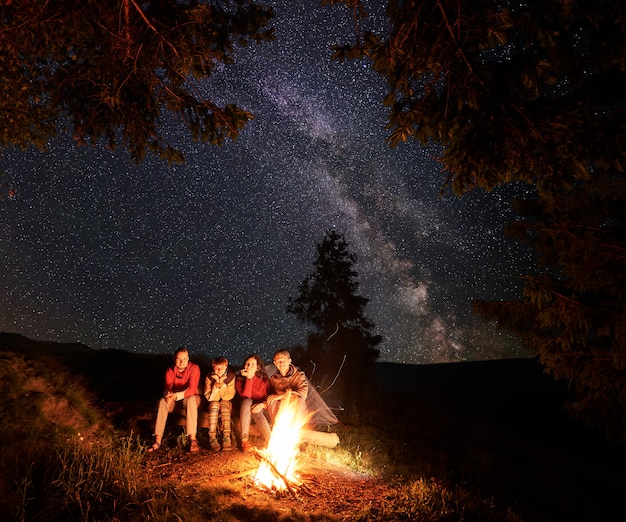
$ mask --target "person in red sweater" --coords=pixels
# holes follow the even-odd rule
[[[236,378],[235,384],[236,390],[241,399],[240,413],[241,433],[241,449],[245,452],[249,452],[253,450],[253,446],[249,441],[249,431],[252,418],[255,423],[260,429],[265,440],[269,441],[271,431],[266,418],[263,412],[266,408],[265,401],[270,391],[270,385],[269,380],[266,374],[263,361],[258,355],[255,354],[250,356],[245,360],[244,367]]]
[[[151,452],[157,450],[161,447],[162,440],[168,415],[173,411],[178,401],[186,412],[186,429],[190,442],[189,450],[193,452],[200,449],[196,438],[197,430],[198,409],[201,399],[198,388],[201,373],[198,365],[190,362],[188,349],[180,346],[174,353],[174,365],[167,368],[165,373],[163,397],[159,401],[155,426],[155,443],[147,450]]]

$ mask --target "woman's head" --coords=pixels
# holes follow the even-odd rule
[[[258,354],[253,354],[246,358],[244,363],[244,367],[247,373],[251,375],[253,374],[260,375],[264,374],[265,372],[263,361]]]

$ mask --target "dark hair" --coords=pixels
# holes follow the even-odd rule
[[[175,352],[174,351],[173,359],[175,360],[179,353],[185,352],[189,353],[188,349],[186,347],[182,346],[178,348],[177,348]]]
[[[257,368],[256,373],[257,376],[261,377],[266,375],[265,371],[265,367],[264,363],[262,359],[257,353],[250,355],[244,360],[244,362],[250,359],[255,359],[257,364]]]

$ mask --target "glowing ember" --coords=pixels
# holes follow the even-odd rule
[[[301,433],[307,422],[309,417],[298,408],[298,402],[288,391],[286,396],[282,401],[276,417],[267,449],[260,452],[262,459],[254,479],[256,484],[268,489],[282,491],[287,489],[294,484],[299,484],[299,477],[297,473],[297,460],[299,452],[299,445],[301,438]]]

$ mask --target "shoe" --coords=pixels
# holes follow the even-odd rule
[[[147,449],[147,452],[154,452],[160,449],[161,447],[161,443],[155,442],[152,446]]]
[[[248,441],[250,440],[243,440],[241,444],[243,453],[244,452],[250,452],[254,451],[254,446]]]
[[[214,451],[220,451],[220,445],[217,439],[215,438],[214,438],[210,440],[210,448]]]
[[[197,441],[197,440],[193,439],[195,440],[191,440],[189,450],[191,452],[195,452],[199,451],[200,447]]]
[[[232,449],[230,437],[227,436],[223,438],[222,449],[224,451],[229,451]]]

